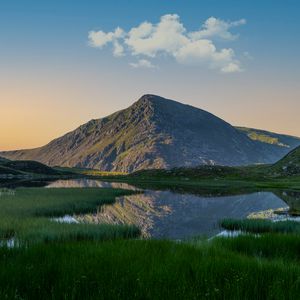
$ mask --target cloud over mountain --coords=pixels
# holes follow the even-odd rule
[[[215,42],[222,41],[231,42],[237,39],[239,35],[233,34],[228,30],[234,27],[240,26],[246,23],[246,19],[230,22],[212,17],[206,20],[199,30],[193,31],[189,31],[185,28],[177,14],[166,14],[161,17],[159,22],[155,24],[146,21],[131,29],[127,32],[119,27],[110,32],[98,31],[90,31],[88,37],[90,46],[101,49],[105,46],[111,44],[113,55],[117,57],[128,55],[136,57],[137,61],[129,63],[133,67],[154,67],[153,61],[158,57],[171,57],[179,64],[200,66],[226,73],[240,72],[242,69],[240,61],[236,58],[235,51],[231,48],[218,48]]]

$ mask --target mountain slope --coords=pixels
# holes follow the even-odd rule
[[[240,165],[255,163],[268,163],[276,161],[281,157],[276,154],[269,158],[264,143],[252,140],[245,134],[219,118],[205,111],[194,107],[153,95],[145,95],[128,108],[101,119],[92,120],[76,129],[42,147],[34,149],[4,152],[0,153],[4,157],[17,160],[22,159],[36,160],[51,166],[83,167],[96,168],[105,171],[117,171],[130,172],[142,169],[157,168],[168,168],[182,166],[195,166],[203,164]],[[267,145],[273,147],[279,147],[276,145]]]

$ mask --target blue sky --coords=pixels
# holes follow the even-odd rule
[[[7,118],[2,118],[0,128],[11,125],[8,117],[14,115],[18,117],[13,133],[14,139],[0,145],[2,149],[37,146],[91,119],[100,117],[129,105],[144,93],[153,93],[178,100],[210,111],[234,124],[268,129],[300,136],[300,128],[296,113],[300,109],[298,84],[300,77],[300,63],[299,56],[300,36],[299,1],[266,0],[262,1],[224,1],[219,0],[195,1],[55,1],[19,1],[0,1],[0,101]],[[178,15],[180,22],[188,32],[200,30],[207,19],[213,17],[228,23],[244,19],[246,24],[230,28],[231,33],[239,36],[234,40],[213,39],[213,44],[218,50],[231,48],[234,52],[232,60],[237,61],[242,72],[223,74],[220,70],[228,66],[211,59],[202,64],[184,63],[176,56],[164,52],[151,57],[133,55],[133,49],[121,57],[115,57],[112,52],[112,45],[106,43],[101,49],[89,46],[88,32],[93,31],[113,32],[119,26],[127,33],[133,28],[146,21],[155,26],[163,15]],[[149,61],[158,68],[133,68],[130,64],[135,64],[141,59]],[[0,130],[0,140],[6,137]]]

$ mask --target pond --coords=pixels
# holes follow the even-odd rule
[[[290,195],[286,192],[258,192],[249,194],[220,196],[204,196],[187,193],[183,194],[172,191],[147,189],[142,193],[118,198],[114,204],[102,206],[96,214],[79,215],[74,218],[80,222],[96,223],[125,224],[136,224],[141,230],[144,237],[149,238],[154,238],[183,239],[196,236],[204,235],[208,237],[218,234],[221,230],[218,225],[220,220],[227,218],[267,217],[274,216],[274,211],[284,212],[289,208],[286,199],[297,199],[295,194]],[[106,182],[95,180],[80,179],[78,180],[61,180],[50,183],[45,186],[48,188],[53,188],[64,187],[68,188],[75,187],[121,188],[133,190],[139,190],[135,186],[124,183]]]

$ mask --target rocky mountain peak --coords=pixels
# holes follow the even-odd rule
[[[39,148],[27,150],[2,152],[0,155],[10,159],[35,160],[51,166],[83,167],[94,168],[107,171],[119,171],[130,172],[143,169],[184,167],[192,167],[204,164],[233,165],[244,165],[254,163],[269,163],[277,160],[288,152],[288,148],[270,144],[266,146],[261,142],[250,139],[247,134],[241,132],[223,120],[208,112],[192,106],[151,94],[146,94],[129,107],[103,118],[91,121]]]

